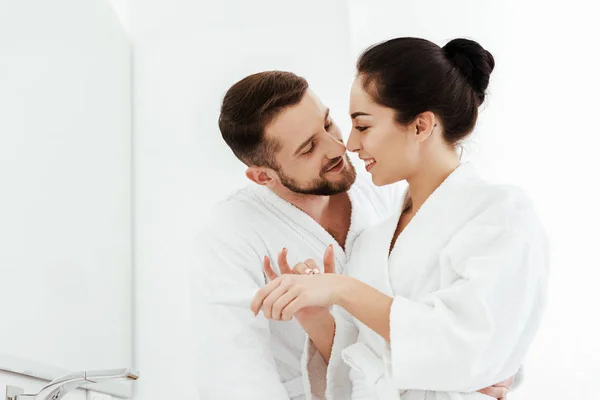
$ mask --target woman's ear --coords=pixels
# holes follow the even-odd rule
[[[420,142],[427,140],[431,135],[436,125],[436,118],[434,113],[428,111],[418,115],[415,121],[415,131],[416,139]]]

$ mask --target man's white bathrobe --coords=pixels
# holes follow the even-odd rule
[[[328,245],[333,244],[337,268],[343,268],[347,260],[346,252],[350,249],[357,235],[367,227],[382,221],[398,209],[402,196],[403,186],[377,188],[373,185],[369,175],[359,172],[356,182],[349,191],[352,208],[351,224],[344,250],[335,242],[334,238],[309,216],[267,189],[257,185],[250,185],[216,206],[212,211],[205,230],[196,243],[198,252],[191,269],[192,318],[197,369],[196,381],[201,399],[266,399],[270,400],[305,399],[305,385],[302,380],[301,361],[306,335],[296,321],[282,322],[266,320],[261,313],[255,318],[250,309],[250,302],[256,291],[266,283],[262,268],[264,255],[270,256],[274,269],[278,269],[276,262],[279,251],[284,247],[288,247],[288,260],[291,265],[309,258],[321,261]]]
[[[336,331],[329,367],[313,362],[305,370],[314,386],[322,388],[326,372],[327,399],[376,399],[393,400],[490,399],[475,391],[513,376],[519,368],[539,326],[546,299],[548,264],[546,237],[530,202],[522,190],[509,186],[492,185],[479,178],[472,164],[463,164],[449,176],[427,200],[398,238],[390,255],[389,250],[401,210],[388,220],[367,229],[356,239],[345,273],[367,283],[394,298],[390,316],[390,343],[339,307],[335,307]],[[308,340],[307,359],[317,352]]]

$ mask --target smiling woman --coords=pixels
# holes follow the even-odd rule
[[[596,378],[600,373],[600,319],[591,318],[600,299],[596,286],[600,276],[600,268],[589,268],[591,260],[596,260],[597,237],[594,233],[600,222],[600,194],[593,183],[600,168],[598,127],[590,127],[592,134],[580,138],[566,133],[578,131],[573,122],[573,116],[596,115],[599,107],[600,76],[593,67],[597,64],[597,53],[588,50],[596,47],[600,32],[595,5],[584,0],[548,3],[538,0],[525,3],[512,0],[501,2],[436,2],[433,9],[429,3],[417,2],[404,3],[378,0],[370,2],[350,0],[350,11],[353,54],[357,55],[371,44],[396,36],[424,37],[437,43],[445,43],[449,38],[461,36],[476,39],[492,52],[497,61],[488,92],[488,98],[482,106],[477,129],[462,146],[464,159],[471,161],[494,182],[514,182],[526,190],[534,202],[550,238],[552,267],[549,304],[542,328],[529,353],[525,365],[525,378],[521,386],[507,397],[513,400],[575,398],[596,397]],[[560,30],[556,28],[555,20],[564,21]],[[549,62],[548,54],[560,54]],[[541,8],[546,18],[538,18]]]

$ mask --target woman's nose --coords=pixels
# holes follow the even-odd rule
[[[346,145],[347,150],[353,152],[359,152],[361,148],[360,145],[360,141],[358,133],[357,133],[353,130],[351,132],[347,142]]]

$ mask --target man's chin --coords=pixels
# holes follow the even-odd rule
[[[351,184],[340,183],[336,184],[330,182],[317,187],[307,188],[302,188],[291,186],[286,186],[289,190],[298,194],[317,196],[331,196],[346,192],[348,191],[351,186]]]
[[[299,194],[319,196],[330,196],[340,194],[348,191],[354,183],[356,178],[356,172],[352,164],[347,163],[344,170],[340,172],[336,179],[330,179],[324,180],[322,177],[320,182],[313,182],[313,186],[305,187],[299,186],[297,183],[290,179],[282,179],[283,185],[292,192]]]
[[[327,186],[329,193],[328,195],[334,195],[344,193],[348,191],[354,183],[355,179],[355,175],[351,175],[349,176],[345,176],[343,180],[336,182],[330,182]]]

